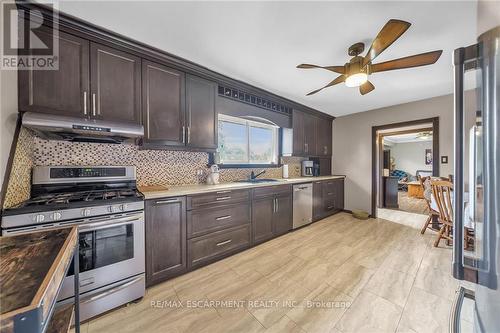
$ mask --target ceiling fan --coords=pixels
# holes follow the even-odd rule
[[[381,30],[373,41],[365,57],[359,55],[364,51],[365,47],[364,43],[357,43],[349,47],[348,54],[353,57],[350,61],[341,66],[321,66],[309,64],[299,64],[297,68],[307,69],[318,68],[325,69],[340,74],[342,74],[323,87],[319,89],[309,92],[307,96],[312,95],[328,87],[344,82],[347,87],[359,87],[360,95],[365,95],[375,89],[374,85],[368,80],[368,76],[374,73],[392,70],[409,68],[428,65],[435,63],[442,54],[442,50],[433,51],[374,64],[371,62],[395,41],[410,27],[411,23],[395,19],[390,19]]]

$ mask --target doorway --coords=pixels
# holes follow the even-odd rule
[[[379,217],[390,215],[414,219],[410,224],[419,224],[422,218],[426,218],[428,213],[420,178],[428,176],[439,177],[439,117],[438,117],[372,127],[372,216]]]

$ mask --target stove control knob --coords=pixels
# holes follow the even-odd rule
[[[55,212],[51,214],[51,219],[55,221],[60,220],[62,218],[62,214],[59,212]]]
[[[129,207],[125,204],[121,204],[119,207],[120,211],[124,211]]]
[[[113,206],[109,206],[108,209],[109,212],[112,213],[116,212],[118,211],[118,207]]]
[[[33,222],[39,223],[43,222],[45,220],[45,216],[42,214],[39,214],[35,215],[33,219],[35,221]]]
[[[81,211],[81,215],[85,217],[90,216],[91,212],[91,210],[89,209],[84,209]]]

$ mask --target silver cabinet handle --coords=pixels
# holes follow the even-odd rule
[[[280,211],[279,210],[279,203],[278,198],[274,199],[276,200],[276,212]]]
[[[225,220],[231,218],[231,215],[227,215],[225,216],[218,217],[214,220],[218,221]]]
[[[93,110],[92,110],[94,118],[96,115],[96,95],[94,92],[92,95],[92,104]]]
[[[190,126],[188,126],[187,129],[187,142],[189,145],[190,141]]]
[[[217,194],[224,194],[231,193],[231,191],[230,190],[227,190],[223,191],[219,191],[215,193]]]
[[[216,201],[219,201],[231,199],[231,196],[226,196],[224,197],[218,197],[217,196]]]
[[[162,200],[154,202],[157,204],[164,204],[169,203],[180,202],[180,200],[178,199],[170,199],[166,200]]]
[[[276,213],[276,198],[273,198],[273,213]]]
[[[305,152],[308,152],[308,145],[306,142],[304,145],[305,148]]]
[[[87,91],[85,91],[83,92],[84,106],[84,111],[83,109],[84,115],[87,115]]]
[[[101,293],[81,300],[81,304],[83,304],[91,302],[113,294],[122,290],[129,286],[141,281],[141,280],[145,280],[144,279],[143,275],[139,277],[124,284],[111,289],[105,291]]]
[[[182,143],[185,143],[185,136],[186,138],[185,133],[185,126],[182,126]]]
[[[217,247],[222,246],[228,244],[232,242],[232,239],[228,239],[230,240],[223,241],[216,244],[216,246],[219,246]]]

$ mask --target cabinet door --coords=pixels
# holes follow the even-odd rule
[[[18,70],[19,104],[19,111],[41,112],[66,116],[83,117],[87,115],[89,110],[89,41],[59,31],[58,39],[59,43],[59,70]],[[45,43],[49,43],[53,37],[51,29],[43,27],[37,30],[37,36]]]
[[[144,141],[145,145],[160,146],[183,146],[185,134],[185,103],[185,75],[181,72],[156,63],[143,60],[142,65],[142,83],[143,121],[145,128],[145,132]]]
[[[302,156],[304,155],[304,149],[305,145],[304,136],[304,113],[297,110],[293,110],[292,120],[293,130],[293,155]]]
[[[313,220],[315,221],[319,220],[323,218],[325,214],[323,198],[323,182],[319,181],[317,181],[313,183]]]
[[[332,125],[331,121],[323,118],[317,118],[316,121],[317,121],[316,125],[317,133],[316,148],[316,152],[318,156],[331,156],[332,134]]]
[[[313,116],[309,114],[305,114],[304,117],[304,154],[307,156],[317,156],[316,147],[316,142],[317,128],[316,130],[317,122],[317,117]]]
[[[252,204],[252,219],[253,237],[254,243],[258,243],[273,238],[273,218],[275,206],[274,203],[274,196],[270,197],[259,199],[254,200]]]
[[[169,278],[180,274],[185,271],[187,266],[186,249],[186,224],[185,201],[184,197],[177,198],[150,200],[146,201],[146,278],[148,286],[155,284]]]
[[[286,196],[277,196],[275,199],[275,210],[273,222],[274,226],[274,236],[278,236],[286,233],[292,229],[292,198],[291,194]]]
[[[195,76],[188,75],[186,79],[186,98],[187,120],[187,146],[195,148],[206,149],[217,149],[217,119],[215,107],[215,99],[217,86],[214,82],[208,81]]]
[[[340,211],[344,209],[344,179],[336,179],[334,180],[335,188],[335,210]]]
[[[92,116],[96,118],[113,121],[127,122],[141,124],[141,59],[130,54],[99,44],[91,43],[90,49],[91,77],[91,92]]]

